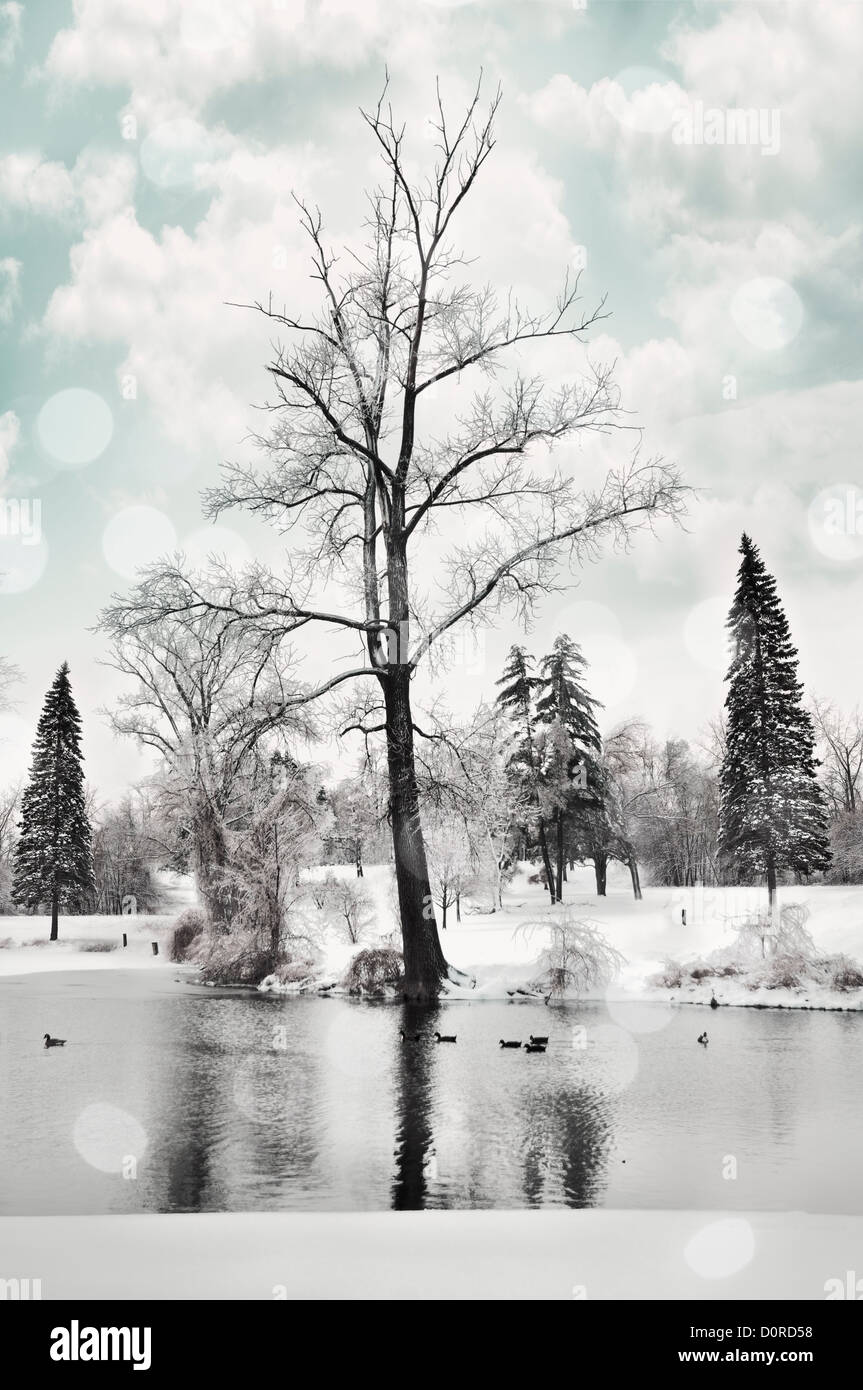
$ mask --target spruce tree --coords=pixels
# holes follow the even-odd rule
[[[28,783],[23,796],[19,839],[15,850],[13,900],[30,909],[51,903],[51,940],[57,940],[60,907],[78,908],[93,885],[91,830],[86,810],[80,741],[81,721],[71,690],[68,666],[64,661],[47,695],[37,728]]]
[[[518,780],[528,802],[536,807],[537,837],[551,901],[555,902],[555,884],[548,847],[545,823],[539,805],[539,771],[534,741],[535,695],[542,682],[541,677],[533,674],[534,658],[521,646],[513,646],[510,650],[502,677],[496,684],[504,687],[497,697],[497,702],[509,715],[517,732],[517,743],[509,761],[509,769]]]
[[[565,633],[555,639],[552,651],[541,663],[541,681],[543,693],[536,704],[537,722],[549,727],[546,744],[549,754],[548,779],[554,785],[555,817],[557,833],[557,868],[556,897],[561,899],[565,857],[567,821],[598,808],[602,801],[602,782],[598,760],[601,749],[601,737],[594,712],[602,706],[587,691],[584,681],[587,663],[576,643]]]
[[[743,534],[737,588],[728,621],[734,655],[727,676],[727,742],[720,773],[719,857],[745,875],[756,874],[766,876],[770,906],[774,908],[777,872],[785,868],[805,875],[827,867],[830,861],[824,800],[816,777],[815,738],[812,721],[802,702],[803,687],[797,678],[797,656],[773,577],[768,574],[752,539]]]

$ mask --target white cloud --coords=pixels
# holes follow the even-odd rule
[[[13,0],[0,4],[0,66],[9,66],[14,60],[20,41],[23,6]]]
[[[57,32],[47,56],[44,73],[56,84],[82,86],[94,84],[129,87],[131,111],[150,123],[201,112],[208,99],[241,83],[277,78],[288,80],[291,72],[320,60],[332,67],[359,67],[374,54],[386,54],[395,69],[406,50],[414,49],[420,33],[432,30],[440,21],[439,11],[402,0],[390,4],[379,0],[328,0],[323,4],[302,0],[184,0],[182,5],[160,0],[142,6],[137,0],[75,0],[73,25]]]
[[[20,296],[20,282],[21,262],[11,257],[0,259],[0,323],[10,321]]]
[[[112,211],[128,203],[132,197],[136,176],[135,164],[131,157],[86,149],[80,156],[71,170],[57,161],[44,161],[38,153],[12,153],[0,159],[0,200],[7,209],[17,210],[38,216],[63,219],[71,216],[86,222],[98,222]]]
[[[0,417],[0,482],[8,471],[11,455],[20,438],[20,421],[14,411],[6,411]]]

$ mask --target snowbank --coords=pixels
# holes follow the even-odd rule
[[[284,1214],[280,1213],[77,1217],[16,1217],[0,1219],[0,1241],[6,1274],[41,1279],[42,1299],[362,1299],[653,1300],[824,1300],[828,1290],[847,1284],[847,1272],[863,1268],[863,1217],[788,1213],[639,1212],[588,1209],[579,1211]]]

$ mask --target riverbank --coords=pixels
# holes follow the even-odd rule
[[[620,868],[610,870],[607,897],[596,897],[590,868],[576,868],[566,885],[564,910],[595,923],[626,962],[610,987],[588,992],[586,998],[661,1004],[709,1004],[712,994],[720,1005],[734,1007],[863,1010],[863,988],[836,990],[823,980],[805,978],[799,985],[758,986],[747,972],[693,978],[679,965],[701,967],[709,956],[732,949],[740,925],[766,907],[766,893],[759,888],[681,889],[646,887],[642,902],[633,900],[627,875]],[[502,911],[476,911],[466,903],[459,923],[451,908],[441,938],[448,961],[476,983],[472,989],[452,985],[447,996],[454,1002],[512,998],[517,1003],[536,975],[536,960],[545,940],[544,926],[555,914],[540,883],[530,883],[530,872],[521,870],[504,892]],[[87,969],[168,968],[174,914],[161,916],[62,918],[58,943],[48,943],[48,918],[0,917],[0,975]],[[779,905],[804,904],[809,914],[806,925],[819,955],[863,961],[863,887],[814,886],[780,888]],[[350,943],[333,925],[320,930],[320,959],[313,975],[317,985],[339,981],[355,951],[397,935],[389,866],[368,866],[363,883],[374,899],[374,924],[359,944]],[[314,871],[354,876],[351,865]],[[122,931],[128,934],[128,947],[122,948]],[[183,905],[192,899],[187,886]]]
[[[83,1217],[9,1217],[0,1219],[1,1276],[40,1279],[42,1299],[176,1299],[563,1300],[815,1300],[848,1296],[848,1271],[863,1270],[863,1217],[801,1214],[584,1210],[572,1212],[459,1212],[296,1214],[281,1213]]]

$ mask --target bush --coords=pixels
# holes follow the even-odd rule
[[[204,933],[207,922],[207,915],[201,908],[192,907],[184,910],[177,919],[172,934],[170,952],[171,961],[177,963],[185,961],[189,958],[189,949]]]
[[[863,988],[863,972],[855,961],[843,954],[829,957],[824,962],[832,988],[838,991],[845,991]]]
[[[276,969],[274,973],[280,984],[300,983],[310,978],[315,968],[315,963],[310,959],[285,962]]]
[[[102,953],[111,952],[117,949],[117,943],[112,941],[100,940],[94,940],[79,943],[78,950],[83,952],[98,953]]]
[[[649,983],[656,987],[672,989],[679,989],[682,985],[682,967],[680,963],[669,958],[665,958],[662,970],[650,978]]]
[[[537,930],[551,930],[551,943],[542,952],[537,962],[538,972],[532,987],[549,997],[584,992],[587,988],[600,987],[610,984],[627,960],[609,943],[597,925],[591,921],[577,919],[568,910],[560,920],[521,924],[516,930],[516,937],[522,933],[528,942]]]
[[[763,987],[769,989],[785,988],[790,989],[799,989],[804,983],[818,977],[813,967],[815,963],[799,953],[775,955],[768,963],[766,969],[756,975],[754,983],[750,982],[750,988]]]
[[[275,974],[284,963],[268,946],[263,945],[259,936],[254,933],[237,931],[203,943],[196,956],[200,966],[202,978],[209,983],[225,985],[258,985],[266,976]]]
[[[401,953],[389,947],[364,949],[354,956],[348,966],[343,982],[350,993],[379,995],[386,992],[386,988],[397,984],[402,977],[404,967]]]

